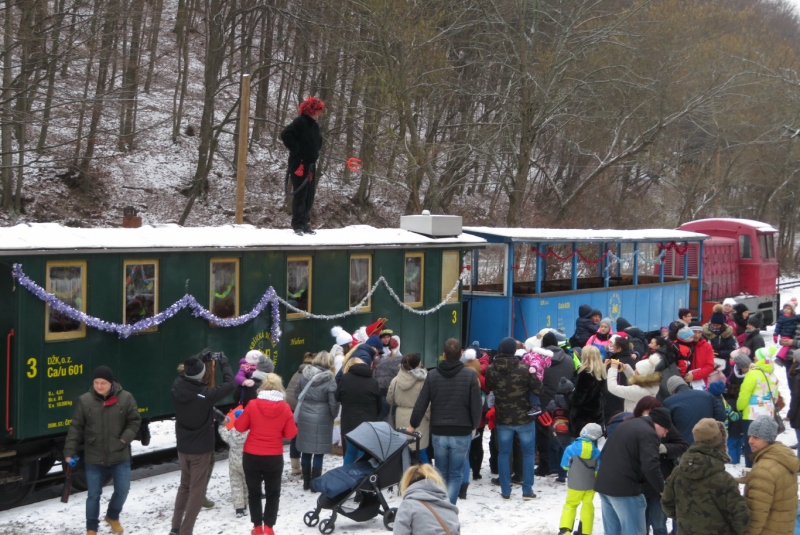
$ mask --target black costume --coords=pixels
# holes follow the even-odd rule
[[[316,171],[315,167],[323,142],[318,122],[306,114],[302,114],[283,130],[281,134],[281,139],[290,152],[287,173],[287,179],[291,179],[292,191],[295,191],[292,206],[292,227],[295,231],[300,230],[310,230],[310,215],[313,204],[317,181]],[[299,177],[296,172],[302,164],[303,172]]]

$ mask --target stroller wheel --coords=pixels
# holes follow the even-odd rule
[[[316,526],[319,521],[319,516],[317,516],[315,511],[308,511],[303,518],[304,522],[308,527],[312,527]]]
[[[390,508],[384,513],[383,518],[383,522],[386,529],[393,532],[394,523],[397,512],[397,508]]]
[[[332,519],[326,519],[320,523],[318,528],[320,532],[324,535],[328,535],[332,533],[335,529],[335,525]]]

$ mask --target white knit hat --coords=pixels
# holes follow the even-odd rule
[[[259,358],[263,353],[258,350],[250,350],[245,356],[245,360],[247,364],[253,365],[257,365]]]
[[[331,329],[331,335],[336,338],[336,343],[341,346],[352,343],[352,336],[348,333],[340,326],[336,326]]]
[[[648,359],[643,359],[636,363],[635,367],[637,372],[641,375],[644,376],[653,374],[655,371],[655,365]]]
[[[525,341],[525,349],[529,351],[539,347],[541,347],[541,340],[538,336],[534,336],[529,338]]]
[[[722,302],[723,306],[728,306],[726,305],[734,306],[738,303],[737,302],[735,299],[731,298],[727,298]]]

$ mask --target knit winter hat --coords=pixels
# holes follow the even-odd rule
[[[708,384],[708,392],[715,396],[722,395],[725,391],[725,383],[721,381],[716,381]]]
[[[247,364],[253,365],[257,365],[259,358],[262,354],[259,350],[250,350],[245,356],[245,360]]]
[[[598,440],[602,435],[602,429],[600,425],[596,423],[587,423],[583,428],[580,433],[580,437],[593,441]]]
[[[195,357],[191,357],[184,362],[184,374],[188,379],[199,380],[202,378],[205,372],[205,366],[203,362],[199,359]]]
[[[680,386],[686,386],[686,383],[682,377],[676,375],[671,377],[667,381],[667,388],[669,393],[673,394],[677,391]]]
[[[797,300],[793,298],[794,302],[793,303],[791,299],[785,303],[784,304],[782,308],[788,305],[791,309],[791,314],[796,314],[797,304]]]
[[[763,360],[767,363],[771,363],[778,351],[778,346],[762,347],[756,351],[756,361]]]
[[[798,301],[796,297],[791,297],[787,302],[787,303],[792,305],[794,309],[797,309],[798,305]]]
[[[670,428],[672,424],[672,420],[670,411],[665,407],[658,407],[651,410],[649,415],[655,424],[657,424],[666,429]]]
[[[372,347],[379,352],[383,350],[383,343],[378,335],[371,335],[365,343],[368,346]]]
[[[623,331],[628,328],[632,326],[628,320],[623,317],[619,317],[617,320],[617,330],[619,331]]]
[[[740,348],[731,352],[731,357],[735,364],[740,370],[744,370],[748,369],[752,361],[748,354],[741,350],[749,348]]]
[[[727,437],[724,424],[712,418],[703,418],[696,424],[692,430],[693,437],[695,442],[701,442],[716,448],[722,445],[726,445]]]
[[[727,298],[723,300],[723,304],[722,302],[723,307],[729,305],[732,307],[736,305],[737,303],[737,301],[735,299],[731,298]]]
[[[776,421],[772,417],[765,415],[761,415],[750,424],[748,435],[757,437],[769,443],[774,443],[776,440],[778,432],[778,426]]]
[[[270,358],[263,354],[262,353],[259,357],[257,365],[257,370],[261,372],[269,374],[274,372],[274,364]]]
[[[596,309],[592,309],[591,314],[590,312],[589,318],[596,316],[601,316],[602,318],[602,313],[600,310]]]
[[[747,324],[756,328],[759,329],[761,328],[761,322],[759,316],[756,314],[750,314],[747,319]]]
[[[603,318],[600,322],[600,325],[605,324],[609,327],[609,330],[611,330],[613,326],[613,320],[609,319],[611,318],[605,317],[607,318]]]
[[[529,351],[541,346],[541,339],[538,335],[528,338],[525,342],[525,349]],[[549,332],[547,328],[544,333]]]
[[[655,365],[648,359],[643,359],[636,363],[635,368],[638,373],[642,376],[651,375],[655,372]]]
[[[114,383],[114,378],[112,370],[107,366],[102,365],[95,368],[92,376],[92,380],[98,379],[104,379],[110,383]]]
[[[498,353],[505,355],[515,355],[517,348],[517,344],[515,339],[511,337],[506,337],[502,339],[498,346]]]
[[[336,326],[331,329],[331,334],[336,340],[336,344],[343,346],[352,343],[353,337],[340,326]]]
[[[558,341],[556,335],[551,331],[544,335],[542,339],[542,348],[553,347],[558,347]]]
[[[722,305],[715,305],[713,308],[713,312],[708,323],[713,324],[724,325],[725,323],[724,309]]]
[[[687,327],[683,327],[677,331],[677,337],[681,340],[686,342],[690,341],[694,334],[692,330]]]
[[[464,352],[463,356],[462,361],[466,361],[475,360],[476,358],[476,354],[474,349],[470,348]]]
[[[688,308],[680,308],[678,312],[678,318],[682,318],[691,313],[691,310]]]

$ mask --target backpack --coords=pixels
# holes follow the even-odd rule
[[[558,407],[552,412],[552,419],[551,430],[554,436],[565,435],[569,435],[570,423],[569,416],[570,410],[566,408]]]

